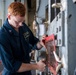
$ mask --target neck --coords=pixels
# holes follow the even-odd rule
[[[19,29],[14,27],[13,26],[8,18],[9,25],[10,24],[18,33],[19,31]]]

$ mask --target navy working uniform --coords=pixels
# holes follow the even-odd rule
[[[32,48],[35,48],[33,49],[37,48],[36,45],[39,40],[38,38],[37,40],[36,36],[35,38],[31,31],[25,23],[22,24],[24,25],[19,28],[19,33],[16,31],[15,31],[13,27],[12,28],[8,21],[8,18],[3,25],[0,30],[0,51],[1,57],[4,67],[4,69],[2,75],[31,75],[31,72],[29,71],[27,71],[19,73],[17,72],[20,67],[22,63],[30,63],[30,57],[29,53],[30,53]]]

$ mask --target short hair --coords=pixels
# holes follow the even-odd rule
[[[18,2],[15,2],[11,3],[8,7],[8,13],[9,13],[15,16],[18,15],[22,16],[21,17],[25,16],[25,13],[26,9],[24,5],[22,3]]]

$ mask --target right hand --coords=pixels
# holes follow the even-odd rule
[[[37,62],[37,70],[42,71],[42,73],[45,69],[45,65],[46,66],[43,62],[43,60],[39,60],[41,61]]]

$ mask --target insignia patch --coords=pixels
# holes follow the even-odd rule
[[[25,40],[29,40],[29,36],[30,36],[29,32],[26,32],[22,35],[24,36]]]

